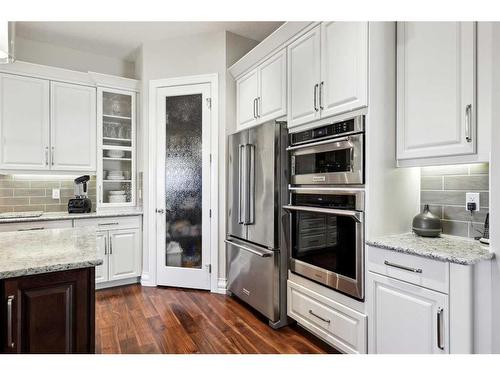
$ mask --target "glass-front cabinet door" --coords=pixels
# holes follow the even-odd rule
[[[99,137],[98,189],[98,206],[103,207],[135,206],[135,151],[136,115],[135,104],[136,94],[132,92],[119,90],[98,88],[98,121],[99,127],[98,131]]]

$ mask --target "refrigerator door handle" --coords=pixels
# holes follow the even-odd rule
[[[255,220],[255,145],[249,144],[247,147],[249,157],[248,170],[249,181],[248,182],[248,219],[246,223],[247,225],[254,224]]]
[[[242,198],[244,197],[243,190],[244,183],[243,182],[243,174],[242,172],[244,164],[243,157],[245,145],[241,144],[239,144],[238,149],[238,223],[240,224],[244,224],[243,212],[242,205]]]

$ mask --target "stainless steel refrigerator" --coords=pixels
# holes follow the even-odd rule
[[[286,213],[281,209],[287,200],[287,178],[288,164],[286,154],[287,136],[286,123],[273,121],[229,136],[228,183],[227,189],[228,197],[227,223],[228,230],[226,242],[227,256],[227,274],[228,290],[268,318],[272,327],[278,328],[286,324],[286,298],[287,254],[280,250],[286,247],[281,245],[285,239],[281,223]]]

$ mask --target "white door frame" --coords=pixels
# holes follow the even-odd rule
[[[148,126],[147,149],[149,164],[144,168],[148,174],[144,181],[144,190],[147,194],[145,201],[144,210],[147,226],[145,226],[144,235],[147,239],[144,243],[148,245],[144,247],[144,264],[147,259],[147,275],[143,270],[142,284],[146,286],[157,286],[157,228],[156,221],[158,215],[155,211],[157,204],[157,170],[158,166],[156,158],[157,140],[157,92],[160,88],[172,86],[179,86],[210,83],[211,87],[211,109],[210,113],[212,130],[211,132],[210,151],[212,158],[210,182],[210,206],[212,214],[210,224],[210,258],[211,264],[210,287],[211,292],[218,292],[218,229],[219,225],[218,210],[218,181],[219,167],[218,163],[219,135],[218,73],[151,80],[149,82],[149,95],[148,99],[149,107]]]

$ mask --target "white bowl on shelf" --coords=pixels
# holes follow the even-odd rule
[[[125,151],[121,150],[106,150],[106,153],[107,157],[117,158],[121,158],[125,156]]]
[[[118,190],[114,191],[110,191],[107,193],[111,196],[117,196],[124,195],[127,193],[123,190]]]
[[[108,196],[109,200],[109,203],[126,203],[127,199],[126,195],[110,195]]]

